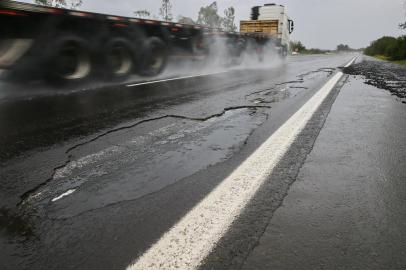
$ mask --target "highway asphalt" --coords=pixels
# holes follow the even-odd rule
[[[185,66],[172,66],[169,72],[155,79],[133,78],[124,83],[105,85],[98,83],[67,89],[54,89],[35,82],[18,85],[2,82],[0,88],[0,259],[1,269],[124,269],[141,258],[153,246],[211,195],[274,135],[314,98],[316,93],[335,77],[356,55],[355,54],[299,56],[261,66],[252,65],[231,69],[207,69]],[[200,244],[208,253],[197,267],[203,269],[307,269],[358,269],[360,257],[375,258],[384,251],[381,260],[375,260],[377,270],[386,263],[391,253],[395,260],[390,269],[404,269],[405,264],[402,249],[406,233],[402,227],[405,223],[405,168],[404,132],[405,128],[405,106],[399,99],[380,89],[365,85],[361,76],[343,75],[311,115],[275,166],[227,227],[217,236],[216,245]],[[341,241],[320,242],[320,231],[305,231],[316,222],[330,234],[342,234]],[[335,197],[316,197],[337,187],[344,177],[349,179],[349,189],[339,188]],[[360,224],[368,223],[364,237],[353,238]],[[307,186],[306,201],[294,192],[301,186]],[[339,212],[339,205],[354,205],[358,211]],[[377,187],[383,178],[389,186],[380,193]],[[346,252],[336,259],[329,258],[342,247]],[[189,243],[200,237],[184,231]],[[352,250],[345,245],[359,247],[359,253],[346,256]],[[374,214],[381,216],[390,213],[390,219],[370,218]],[[372,156],[378,156],[379,167],[369,161]],[[361,196],[363,189],[375,195],[367,198]],[[329,216],[338,229],[320,217]],[[391,245],[377,244],[371,240],[390,241]],[[316,210],[306,215],[301,214],[309,208]],[[312,257],[309,264],[303,264],[307,257]],[[360,144],[368,136],[370,143]],[[208,216],[207,223],[216,222]],[[292,258],[292,246],[297,247]],[[364,59],[360,55],[356,64]],[[377,233],[382,238],[372,238]],[[342,263],[343,268],[333,267]],[[371,179],[372,186],[365,179]]]

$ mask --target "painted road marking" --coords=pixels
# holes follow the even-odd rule
[[[53,202],[57,201],[63,198],[64,197],[68,196],[72,194],[77,190],[75,189],[71,189],[62,194],[56,197],[51,200]]]
[[[167,82],[171,81],[182,80],[192,78],[202,77],[207,76],[220,74],[230,72],[228,71],[223,71],[221,72],[211,73],[194,75],[181,77],[172,78],[159,80],[145,82],[132,84],[127,85],[127,87],[132,87],[146,85],[158,83]]]
[[[277,164],[283,157],[291,145],[319,107],[343,76],[343,72],[338,72],[310,99],[237,168],[176,224],[131,265],[127,266],[127,270],[151,269],[197,269],[213,249],[222,236],[227,232],[232,223],[240,214],[260,187],[268,178]]]
[[[343,67],[348,67],[352,65],[356,60],[358,57],[354,57],[348,64]]]

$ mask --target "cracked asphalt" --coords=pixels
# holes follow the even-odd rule
[[[139,78],[122,85],[91,86],[65,91],[43,87],[36,82],[22,86],[0,83],[0,250],[1,269],[124,269],[202,199],[293,114],[344,65],[355,55],[346,55],[302,56],[288,58],[286,62],[259,68],[239,68],[199,77],[128,87]],[[349,80],[348,75],[328,98],[289,151],[288,156],[274,173],[272,183],[264,187],[226,236],[203,264],[201,269],[253,269],[246,263],[260,261],[264,258],[255,259],[258,243],[270,221],[299,175],[302,167],[311,151],[341,88]],[[174,73],[163,75],[172,78]]]

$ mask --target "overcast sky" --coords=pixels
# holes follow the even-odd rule
[[[385,35],[399,36],[406,33],[398,28],[399,23],[406,20],[405,0],[273,0],[217,0],[221,15],[226,7],[233,6],[236,10],[236,21],[238,26],[240,20],[249,18],[251,6],[274,2],[287,6],[290,17],[295,21],[295,31],[291,39],[302,41],[308,47],[331,49],[335,48],[339,43],[344,43],[356,48],[365,47],[373,40]],[[145,9],[158,16],[161,0],[83,0],[83,5],[80,9],[97,12],[127,16],[131,16],[133,11]],[[181,15],[196,19],[200,7],[210,4],[214,0],[172,0],[174,19]],[[34,0],[21,0],[28,3]]]

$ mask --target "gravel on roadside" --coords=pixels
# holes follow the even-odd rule
[[[352,65],[352,66],[343,68],[344,73],[351,75],[362,75],[365,79],[365,83],[374,86],[378,88],[387,90],[398,97],[399,97],[402,102],[406,104],[406,67],[389,62],[376,60],[368,57],[369,58],[364,58],[362,62]]]

